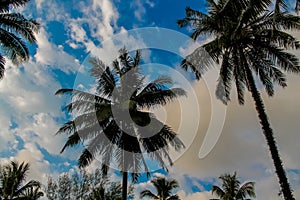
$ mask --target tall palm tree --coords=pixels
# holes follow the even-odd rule
[[[23,162],[20,164],[17,162],[12,161],[11,163],[0,167],[0,181],[1,185],[0,190],[0,196],[3,200],[24,199],[24,200],[29,199],[37,199],[44,195],[43,194],[40,190],[41,185],[40,182],[33,180],[30,181],[25,184],[24,183],[26,179],[27,174],[29,170],[29,164]]]
[[[222,182],[222,188],[218,186],[214,185],[212,188],[212,194],[216,194],[220,199],[221,200],[248,200],[250,199],[246,197],[251,197],[255,198],[256,194],[255,196],[254,182],[247,182],[242,185],[241,186],[241,182],[237,179],[236,172],[231,176],[230,174],[225,174],[220,176],[219,178]]]
[[[96,94],[91,94],[86,92],[73,89],[61,89],[55,94],[71,94],[73,98],[73,102],[66,106],[66,111],[75,113],[74,119],[69,121],[59,129],[58,134],[66,133],[70,135],[62,150],[62,152],[68,147],[72,147],[84,141],[86,142],[86,147],[79,158],[78,161],[80,167],[84,167],[91,163],[97,157],[101,158],[102,164],[102,172],[107,173],[109,163],[116,161],[123,177],[122,184],[122,199],[125,200],[127,195],[127,187],[128,171],[132,172],[133,181],[138,179],[138,173],[142,170],[148,172],[146,158],[158,161],[163,168],[167,170],[167,164],[173,164],[168,152],[171,145],[177,151],[181,150],[185,146],[169,126],[159,121],[149,110],[154,107],[164,105],[179,96],[185,95],[185,92],[179,88],[169,88],[172,83],[171,78],[165,77],[160,77],[153,81],[147,84],[144,83],[145,76],[140,73],[139,63],[141,58],[141,54],[139,50],[132,58],[124,47],[120,52],[118,59],[114,60],[111,67],[107,66],[100,60],[96,58],[92,58],[90,62],[93,66],[91,70],[91,76],[95,77],[97,81],[97,90]]]
[[[178,182],[174,179],[171,179],[169,180],[164,177],[158,177],[151,180],[151,182],[156,190],[157,194],[152,193],[151,191],[147,189],[142,191],[140,194],[140,198],[142,198],[147,197],[151,199],[162,200],[180,200],[179,196],[177,195],[172,195],[172,190],[178,188],[179,186]]]
[[[250,92],[254,101],[262,129],[267,142],[283,194],[286,200],[290,200],[294,199],[277,147],[273,132],[268,119],[260,92],[257,87],[257,81],[260,80],[269,96],[274,96],[274,85],[277,84],[282,87],[287,87],[286,78],[284,72],[299,73],[300,69],[297,57],[294,55],[285,51],[287,49],[298,49],[300,45],[298,41],[285,30],[300,30],[300,18],[285,12],[278,11],[276,12],[268,10],[272,2],[271,0],[243,0],[239,1],[231,0],[207,0],[209,8],[207,13],[196,11],[186,7],[186,18],[177,21],[180,27],[191,25],[194,29],[191,36],[195,41],[199,36],[212,35],[212,40],[196,50],[182,61],[182,67],[186,69],[190,68],[196,74],[196,78],[201,78],[202,73],[211,67],[199,62],[201,56],[202,48],[211,56],[212,60],[220,65],[219,83],[216,91],[217,97],[227,104],[230,99],[230,94],[233,82],[236,87],[239,103],[244,105],[244,94],[246,89]],[[279,6],[283,5],[279,2],[284,2],[277,0]]]
[[[31,44],[36,44],[36,38],[34,33],[38,32],[40,26],[38,22],[33,19],[28,19],[20,13],[11,12],[11,8],[17,8],[24,5],[31,0],[2,0],[0,6],[0,42],[1,46],[0,51],[0,79],[2,79],[4,75],[5,67],[5,56],[12,60],[13,64],[17,65],[27,61],[30,55],[26,42],[28,42]]]

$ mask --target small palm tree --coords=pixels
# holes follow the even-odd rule
[[[26,19],[23,15],[19,13],[15,13],[11,12],[11,8],[17,8],[24,5],[30,1],[28,0],[2,0],[0,4],[0,65],[0,79],[2,79],[4,75],[5,67],[5,56],[12,60],[13,63],[17,65],[21,63],[26,62],[29,58],[29,51],[27,46],[25,42],[32,44],[36,43],[36,39],[34,33],[37,33],[39,29],[39,23],[32,19]]]
[[[17,162],[12,161],[11,163],[0,167],[0,180],[1,184],[0,191],[0,197],[4,200],[10,200],[14,199],[27,200],[31,199],[31,200],[40,198],[43,194],[40,189],[41,185],[40,182],[32,180],[26,183],[27,184],[22,184],[25,182],[27,174],[29,170],[29,164],[23,162],[20,164]]]
[[[236,172],[231,176],[230,174],[225,174],[220,176],[219,178],[222,182],[222,188],[214,185],[212,188],[212,194],[216,194],[220,199],[218,200],[250,200],[250,199],[246,197],[251,197],[255,198],[256,194],[255,196],[254,182],[247,182],[242,185],[241,186],[241,182],[237,179]]]
[[[142,198],[147,197],[151,199],[162,200],[180,200],[179,196],[177,194],[173,195],[172,194],[172,190],[178,188],[179,186],[178,182],[174,179],[171,179],[169,180],[164,177],[158,177],[151,180],[151,182],[156,190],[156,194],[153,193],[149,190],[145,190],[140,193],[140,198]]]
[[[219,82],[216,94],[226,105],[230,100],[230,95],[233,83],[236,89],[239,103],[244,105],[244,95],[246,89],[251,93],[263,132],[268,145],[283,194],[286,200],[293,200],[294,198],[279,153],[272,129],[270,124],[260,92],[257,86],[257,80],[261,82],[269,96],[273,96],[275,92],[274,85],[277,84],[282,87],[287,87],[285,72],[296,73],[300,73],[300,68],[298,58],[285,50],[290,49],[299,49],[300,45],[298,39],[286,32],[286,30],[300,30],[300,18],[281,10],[287,6],[284,0],[275,0],[275,11],[269,11],[272,1],[270,0],[219,0],[215,2],[214,0],[207,0],[209,6],[208,13],[199,12],[190,8],[186,8],[186,18],[177,21],[180,27],[191,25],[194,29],[191,37],[195,40],[200,36],[204,36],[209,35],[213,37],[211,41],[204,44],[201,48],[197,49],[182,62],[182,67],[194,71],[196,78],[200,78],[203,72],[209,68],[205,63],[201,62],[203,54],[203,48],[216,63],[220,64]]]
[[[168,126],[159,121],[149,110],[154,107],[164,105],[179,96],[185,95],[185,92],[179,88],[169,88],[173,81],[167,77],[160,77],[153,81],[147,84],[144,83],[145,77],[140,73],[139,64],[141,57],[140,51],[136,52],[135,57],[131,57],[124,47],[120,52],[119,58],[114,61],[111,67],[105,65],[101,60],[94,58],[89,61],[92,64],[91,75],[97,79],[97,93],[93,94],[73,89],[61,89],[55,94],[66,94],[71,93],[74,102],[66,106],[66,111],[76,113],[75,117],[59,129],[58,134],[66,133],[71,134],[63,148],[62,152],[68,147],[72,147],[79,144],[83,141],[87,142],[86,148],[82,153],[78,161],[80,167],[84,167],[91,163],[97,157],[101,158],[102,164],[102,171],[106,174],[108,169],[108,165],[114,160],[116,161],[123,177],[122,184],[122,199],[125,200],[127,195],[128,171],[135,172],[131,174],[135,182],[137,180],[138,174],[142,169],[146,172],[148,171],[145,155],[150,159],[157,161],[165,169],[167,169],[167,164],[173,164],[168,152],[171,145],[177,152],[185,146],[174,131]]]
[[[88,199],[89,200],[121,200],[122,198],[122,185],[119,183],[108,183],[110,184],[109,187],[105,187],[108,185],[101,185],[93,190]],[[133,187],[129,187],[129,197],[133,198]]]
[[[23,192],[21,197],[18,198],[18,200],[37,200],[44,196],[44,193],[42,192],[40,187],[31,187],[29,188],[28,188]]]

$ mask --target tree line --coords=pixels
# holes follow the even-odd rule
[[[50,200],[71,200],[75,199],[80,200],[122,200],[122,188],[121,183],[112,181],[98,169],[90,173],[83,169],[78,172],[72,173],[63,173],[56,179],[50,176],[48,178],[46,185],[42,185],[39,181],[35,180],[26,181],[29,171],[29,164],[24,162],[20,163],[12,160],[11,162],[0,167],[0,200],[37,200],[44,196]],[[255,197],[254,182],[248,182],[241,184],[235,171],[234,175],[226,174],[222,175],[218,178],[222,181],[222,187],[216,185],[212,186],[212,193],[221,198],[219,200],[242,200],[251,197]],[[145,198],[164,200],[180,200],[179,194],[174,194],[174,189],[179,189],[179,184],[175,179],[158,176],[153,178],[150,182],[153,186],[155,190],[148,189],[146,188],[139,193],[139,198]],[[133,199],[136,195],[134,192],[134,187],[133,185],[129,187],[128,198]]]

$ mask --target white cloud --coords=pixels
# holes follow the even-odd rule
[[[60,150],[63,146],[66,136],[64,135],[55,135],[55,132],[59,129],[59,125],[54,119],[54,117],[47,113],[40,113],[32,115],[28,121],[32,121],[33,122],[28,122],[25,124],[23,123],[19,125],[20,127],[16,130],[17,132],[25,142],[34,142],[39,145],[43,148],[47,150],[50,154],[58,155],[60,152]],[[30,134],[34,132],[34,135]]]
[[[26,176],[26,181],[35,180],[39,181],[43,184],[45,184],[47,180],[47,175],[50,171],[49,169],[50,163],[44,159],[44,156],[36,146],[36,145],[32,143],[29,143],[25,144],[24,149],[22,149],[18,152],[16,156],[13,156],[7,159],[1,159],[1,163],[3,164],[7,164],[11,161],[16,161],[20,163],[22,162],[29,163],[30,165],[29,173],[27,177]]]
[[[7,116],[3,115],[2,113],[6,113],[6,109],[2,108],[1,107],[1,111],[2,111],[0,117],[0,125],[1,129],[0,134],[0,152],[3,151],[7,150],[7,146],[6,146],[9,142],[13,144],[17,144],[17,141],[16,141],[14,136],[10,128],[12,124],[11,119]]]
[[[141,0],[136,0],[131,3],[131,7],[135,8],[134,14],[136,18],[140,21],[143,21],[143,17],[146,12],[146,10]]]
[[[76,72],[79,68],[79,64],[77,59],[67,53],[61,48],[60,48],[54,44],[49,42],[49,36],[44,29],[41,29],[39,34],[37,35],[37,39],[38,47],[37,52],[34,56],[34,59],[35,57],[37,63],[42,65],[49,66],[52,68],[56,68],[61,70],[66,73],[72,72]]]
[[[181,191],[178,191],[178,194],[181,199],[188,200],[207,200],[213,198],[213,196],[212,196],[210,191],[202,192],[198,192],[190,194],[185,194],[187,193],[183,190],[179,190]]]
[[[35,3],[38,10],[40,10],[42,7],[43,2],[44,4],[44,0],[35,0]]]
[[[42,23],[46,23],[50,21],[61,21],[68,17],[69,17],[69,15],[67,11],[66,13],[67,8],[65,8],[61,2],[40,0],[34,0],[36,1],[31,1],[35,3],[31,3],[27,5],[29,6],[26,6],[26,11],[31,14],[34,11],[36,11],[39,17],[39,21],[42,21],[40,20],[41,18],[43,19]],[[69,8],[71,4],[69,4]]]
[[[26,160],[27,158],[34,163],[36,159],[39,165],[46,165],[47,162],[39,150],[33,147],[37,144],[52,154],[58,154],[63,145],[64,137],[60,136],[55,137],[54,135],[59,127],[58,119],[64,116],[60,109],[63,101],[54,95],[55,91],[61,87],[59,83],[51,76],[50,69],[46,66],[36,63],[32,59],[28,63],[24,64],[24,67],[17,67],[8,62],[5,77],[0,83],[0,100],[1,110],[5,114],[1,115],[1,135],[1,151],[8,151],[17,152],[16,158]],[[24,143],[24,148],[18,144],[17,135]],[[41,171],[37,171],[37,173],[43,172],[41,167]],[[14,155],[14,152],[10,155],[6,155],[9,156]],[[21,150],[16,149],[18,146]]]
[[[143,20],[145,13],[146,15],[146,10],[145,6],[147,5],[152,8],[153,7],[155,6],[155,3],[150,1],[150,0],[143,1],[141,0],[135,0],[131,2],[130,7],[135,9],[134,14],[137,20],[142,21],[144,21],[144,18]]]
[[[117,10],[112,2],[108,0],[92,0],[91,6],[86,6],[86,3],[82,2],[79,2],[80,7],[80,11],[82,14],[82,16],[77,18],[68,18],[64,19],[64,23],[66,28],[69,32],[70,36],[70,40],[68,41],[69,45],[76,48],[81,47],[82,44],[88,53],[90,51],[95,48],[94,40],[97,40],[98,42],[102,41],[107,38],[110,38],[118,28],[117,23],[117,19],[120,17]],[[86,30],[82,27],[85,26]]]

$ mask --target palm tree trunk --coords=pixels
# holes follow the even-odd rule
[[[127,198],[127,185],[128,177],[128,173],[127,171],[123,171],[122,174],[122,200],[126,200]]]
[[[259,120],[263,130],[264,135],[268,144],[271,155],[279,181],[281,187],[281,191],[283,194],[285,200],[295,200],[292,193],[285,171],[283,167],[283,164],[279,155],[278,149],[277,146],[273,133],[273,131],[270,125],[261,96],[259,92],[256,87],[254,79],[252,75],[252,73],[248,67],[247,68],[247,80],[249,85],[249,89],[251,93],[253,99],[255,103],[256,109],[258,113]]]

